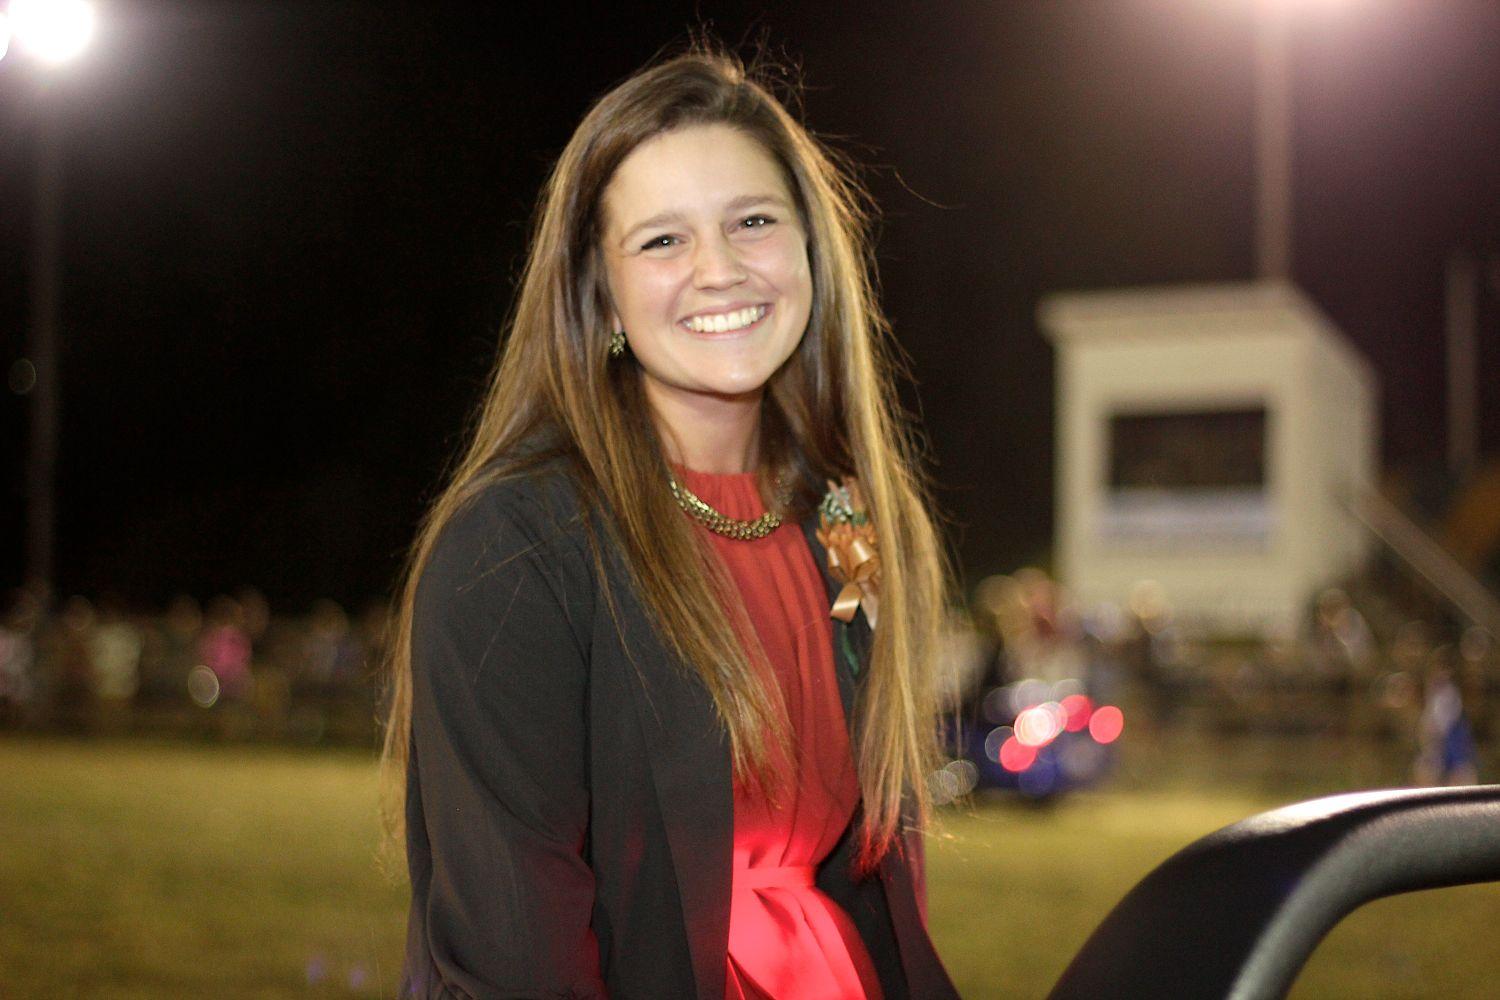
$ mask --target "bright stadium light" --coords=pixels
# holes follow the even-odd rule
[[[12,0],[9,13],[9,32],[19,47],[45,63],[59,64],[74,58],[88,45],[95,27],[95,8],[89,0]]]
[[[34,378],[27,384],[31,408],[26,467],[27,535],[25,542],[27,585],[36,591],[44,614],[52,603],[55,512],[55,478],[58,434],[59,361],[58,336],[61,292],[60,257],[62,234],[62,132],[65,116],[56,113],[68,94],[51,72],[35,75],[34,154],[30,324],[27,341]],[[89,44],[95,29],[96,11],[91,0],[11,0],[0,22],[0,56],[10,49],[9,43],[44,67],[57,67],[77,57]]]

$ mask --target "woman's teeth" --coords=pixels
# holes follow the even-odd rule
[[[761,305],[746,308],[732,312],[706,316],[702,315],[691,317],[682,322],[692,331],[702,333],[722,333],[741,329],[754,323],[763,317],[767,310],[767,306]]]

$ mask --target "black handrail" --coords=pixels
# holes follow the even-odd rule
[[[1403,892],[1500,880],[1500,785],[1462,787],[1362,792],[1321,798],[1264,813],[1222,829],[1186,847],[1145,877],[1111,912],[1077,954],[1049,996],[1054,1000],[1150,997],[1257,1000],[1284,996],[1317,944],[1340,919],[1364,903]]]

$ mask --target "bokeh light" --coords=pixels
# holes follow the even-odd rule
[[[976,787],[978,780],[978,768],[971,761],[961,758],[952,761],[942,769],[954,777],[956,781],[956,788],[955,797],[967,795]]]
[[[1018,715],[1015,722],[1016,739],[1027,746],[1040,747],[1047,745],[1062,732],[1067,720],[1067,713],[1058,702],[1046,702],[1027,709]]]
[[[9,366],[7,382],[10,391],[17,395],[26,395],[34,388],[37,380],[37,371],[33,362],[27,358],[19,358]]]
[[[217,675],[205,665],[200,664],[193,667],[189,672],[187,680],[188,692],[194,703],[203,708],[210,708],[218,701],[221,691],[221,686]]]
[[[1020,743],[1013,735],[1003,743],[999,752],[999,763],[1006,769],[1013,772],[1022,772],[1029,768],[1037,759],[1037,748]]]
[[[1025,746],[1034,747],[1044,746],[1056,736],[1055,717],[1043,706],[1035,706],[1025,710],[1018,715],[1015,721],[1015,739]]]
[[[1000,726],[993,729],[987,734],[984,745],[985,754],[988,759],[996,762],[1000,762],[1000,750],[1003,745],[1014,737],[1014,730],[1009,726]]]
[[[1098,708],[1093,714],[1089,722],[1089,731],[1094,740],[1101,744],[1113,743],[1122,733],[1124,724],[1123,713],[1118,707],[1106,705]]]
[[[1087,727],[1093,711],[1092,701],[1084,694],[1074,694],[1063,698],[1060,704],[1066,715],[1065,729],[1069,732],[1080,732]]]
[[[1043,681],[1033,678],[1029,678],[1020,681],[1009,689],[1009,698],[1013,715],[1018,715],[1027,708],[1045,701],[1051,697],[1051,687]]]
[[[1007,688],[997,687],[988,692],[983,699],[981,710],[985,721],[995,724],[1010,720],[1015,714],[1011,707],[1009,692]]]
[[[978,768],[970,761],[960,758],[949,762],[928,775],[928,788],[934,805],[941,806],[948,805],[972,792],[978,782]]]
[[[1060,702],[1071,696],[1083,693],[1084,689],[1082,682],[1076,678],[1066,678],[1054,684],[1051,690],[1051,699]]]

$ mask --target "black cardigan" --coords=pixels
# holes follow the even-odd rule
[[[412,891],[403,996],[504,997],[724,998],[731,893],[733,808],[728,743],[704,687],[664,647],[631,586],[617,549],[601,538],[624,641],[604,600],[587,543],[579,496],[562,460],[553,460],[525,476],[488,487],[444,527],[418,584],[413,621],[413,711],[406,799],[407,849]],[[911,834],[870,879],[852,876],[853,824],[817,874],[817,885],[848,912],[859,929],[889,1000],[957,997],[920,917],[913,870],[922,863],[920,838]],[[848,719],[872,637],[861,615],[852,626],[833,622],[838,681]],[[803,527],[832,596],[837,591],[810,519]]]

